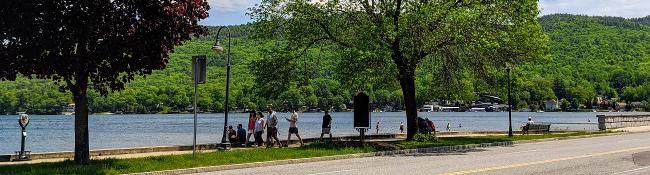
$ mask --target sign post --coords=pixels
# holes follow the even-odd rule
[[[193,107],[194,111],[193,122],[193,159],[195,156],[196,149],[197,131],[197,112],[198,106],[197,108],[198,88],[198,84],[204,84],[206,81],[206,72],[207,62],[205,54],[200,56],[193,56],[192,59],[192,71],[194,87],[194,100]]]

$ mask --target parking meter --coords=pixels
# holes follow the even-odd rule
[[[21,149],[19,153],[18,154],[18,159],[16,160],[30,160],[30,155],[25,150],[25,143],[27,135],[26,128],[28,126],[29,122],[29,116],[25,114],[21,114],[19,120],[18,118],[18,122],[21,128]]]

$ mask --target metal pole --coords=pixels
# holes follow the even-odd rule
[[[194,102],[193,106],[194,110],[193,123],[193,153],[192,155],[194,159],[195,155],[196,149],[197,131],[197,109],[198,109],[197,105],[198,91],[197,93],[198,85],[198,78],[197,71],[193,71],[194,77]],[[195,66],[198,70],[198,65],[196,65]]]
[[[25,147],[26,133],[26,129],[24,127],[20,127],[22,128],[21,131],[21,149],[20,153],[19,158],[20,159],[26,158],[25,151]]]
[[[364,144],[365,136],[365,129],[367,128],[360,128],[360,141],[362,145]]]
[[[509,130],[508,135],[509,137],[513,137],[512,122],[512,103],[511,90],[510,73],[510,68],[505,69],[507,70],[508,78],[507,77],[508,91],[508,98],[509,122]]]
[[[224,106],[225,108],[225,112],[224,117],[225,117],[223,133],[222,138],[222,142],[220,143],[225,144],[221,146],[225,146],[228,142],[226,138],[227,126],[228,122],[229,106],[230,77],[231,63],[231,33],[229,28],[225,26],[223,26],[218,30],[217,35],[217,39],[222,28],[226,28],[228,31],[228,44],[227,63],[227,67],[226,88],[226,93]]]

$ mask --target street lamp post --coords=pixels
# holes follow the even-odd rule
[[[512,122],[512,102],[511,91],[510,72],[511,68],[510,64],[506,63],[507,80],[508,88],[508,107],[509,125],[508,137],[513,137]]]
[[[231,33],[230,29],[226,26],[223,26],[218,29],[216,36],[215,44],[213,45],[212,50],[213,50],[218,53],[223,51],[225,49],[220,45],[219,40],[219,35],[222,29],[226,28],[228,31],[228,40],[227,61],[227,65],[226,86],[225,106],[225,115],[224,113],[225,118],[224,123],[223,134],[221,144],[222,147],[227,148],[229,145],[228,141],[226,138],[227,127],[228,121],[229,105],[229,92],[230,80],[231,58]]]

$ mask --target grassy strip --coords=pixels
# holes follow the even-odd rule
[[[313,143],[308,146],[300,148],[264,149],[252,149],[208,152],[197,154],[196,160],[192,158],[191,154],[185,155],[172,155],[141,158],[121,159],[113,159],[95,160],[86,165],[76,165],[73,161],[69,161],[50,163],[42,163],[27,165],[0,166],[0,174],[104,174],[118,174],[144,172],[212,166],[280,160],[341,155],[371,152],[384,149],[375,147],[376,145],[360,147],[355,147],[355,144],[345,144]],[[575,136],[599,134],[603,134],[607,132],[577,132],[574,133],[538,135],[518,136],[511,138],[504,136],[460,137],[441,138],[435,142],[416,142],[412,141],[382,142],[382,147],[387,147],[397,149],[408,149],[447,146],[497,142],[523,140],[529,140]]]
[[[201,153],[197,154],[196,159],[193,159],[191,154],[181,155],[173,155],[126,159],[115,159],[95,160],[87,165],[77,165],[72,161],[68,161],[52,163],[41,163],[29,165],[0,166],[0,174],[81,174],[85,175],[92,174],[118,174],[178,169],[234,164],[280,160],[341,155],[369,152],[373,151],[371,147],[353,148],[322,148],[317,145],[301,148],[263,149],[232,150],[228,151],[220,151]]]
[[[595,135],[602,134],[611,133],[611,131],[599,131],[595,132],[571,132],[554,134],[534,135],[516,135],[512,138],[505,136],[491,136],[469,137],[454,137],[440,138],[435,142],[427,142],[405,141],[400,141],[392,143],[403,149],[428,148],[433,147],[450,146],[472,144],[489,143],[511,141],[536,140],[542,139],[559,138],[577,136]]]

